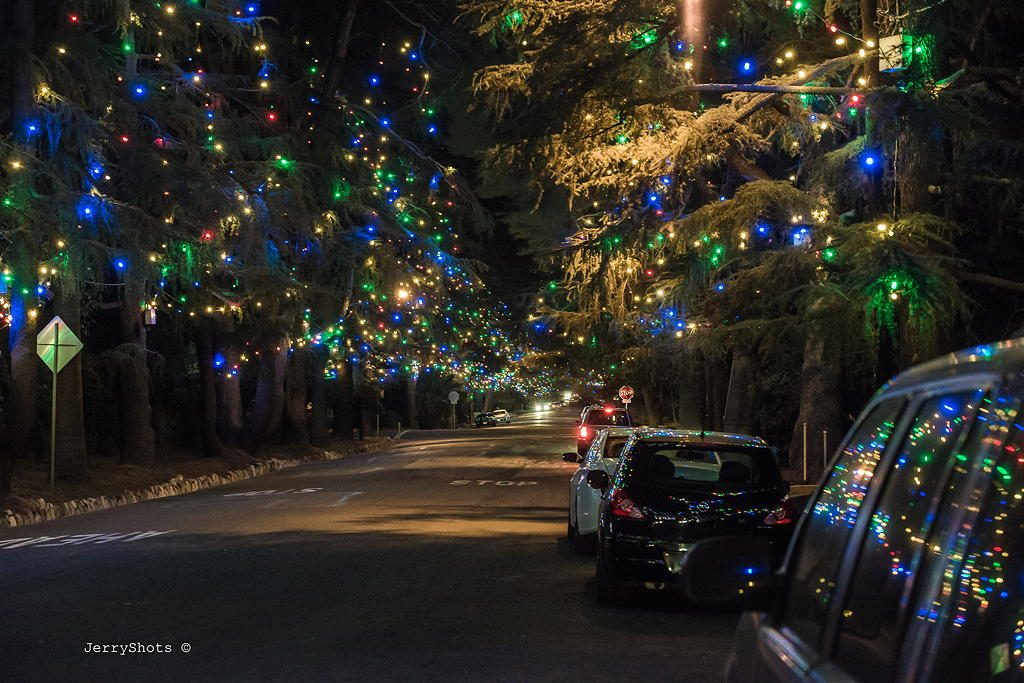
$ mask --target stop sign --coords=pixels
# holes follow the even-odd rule
[[[619,388],[618,393],[619,396],[622,401],[627,403],[631,401],[634,395],[634,391],[632,387],[627,385]]]

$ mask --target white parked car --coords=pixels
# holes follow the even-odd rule
[[[586,484],[589,471],[602,470],[611,478],[619,461],[620,456],[629,438],[637,429],[628,427],[610,427],[599,431],[581,460],[575,452],[563,453],[563,459],[568,462],[579,462],[579,467],[570,480],[569,493],[569,514],[567,535],[576,551],[582,553],[594,551],[598,524],[598,516],[602,492]]]
[[[511,423],[511,414],[507,410],[503,409],[497,409],[491,412],[497,423],[501,424],[502,423],[506,424]]]

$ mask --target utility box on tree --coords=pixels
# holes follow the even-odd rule
[[[932,74],[934,46],[934,37],[930,35],[917,36],[905,33],[879,38],[878,46],[879,52],[879,71],[883,73],[898,74],[909,72],[918,78],[927,79]]]

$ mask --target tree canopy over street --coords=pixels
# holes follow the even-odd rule
[[[462,4],[494,47],[494,57],[474,74],[475,99],[496,121],[502,136],[487,152],[488,172],[519,176],[539,207],[551,192],[566,197],[571,219],[549,258],[560,275],[538,293],[533,332],[597,384],[638,386],[647,421],[764,434],[797,454],[804,429],[812,435],[813,462],[820,464],[824,430],[837,440],[868,393],[900,369],[956,347],[1010,335],[1018,326],[1021,191],[1019,53],[1013,39],[1024,21],[1021,9],[999,2],[864,0],[744,0],[735,2],[615,0],[520,1],[480,0]]]
[[[869,393],[904,367],[958,347],[1010,336],[1021,326],[1022,182],[1020,35],[1024,10],[999,0],[340,0],[334,3],[216,0],[12,0],[3,6],[0,116],[0,498],[9,493],[15,465],[47,452],[50,374],[35,355],[35,334],[56,314],[83,338],[86,350],[59,375],[57,444],[59,477],[87,478],[90,457],[146,466],[174,450],[243,457],[271,444],[323,445],[367,431],[377,415],[391,425],[438,427],[448,419],[446,396],[453,388],[472,398],[468,410],[570,390],[609,399],[620,384],[633,384],[645,422],[763,434],[796,464],[801,453],[819,465]]]
[[[440,144],[445,102],[431,78],[431,48],[417,18],[393,6],[394,31],[361,30],[357,1],[325,23],[323,12],[295,3],[206,1],[90,3],[22,0],[5,4],[4,136],[0,159],[0,301],[3,437],[0,441],[0,493],[8,492],[13,462],[33,450],[44,452],[47,377],[35,353],[35,333],[56,313],[86,340],[86,351],[59,375],[58,475],[87,477],[89,455],[113,456],[126,463],[147,464],[168,448],[200,446],[208,456],[239,448],[252,453],[269,440],[326,444],[332,406],[334,437],[348,439],[380,410],[381,388],[400,387],[388,405],[408,425],[432,426],[448,413],[441,403],[450,388],[490,391],[524,387],[513,366],[520,354],[510,313],[481,280],[481,265],[462,243],[487,237],[492,220]]]

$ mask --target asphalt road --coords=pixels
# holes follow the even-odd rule
[[[524,415],[512,425],[471,431],[410,433],[391,449],[283,471],[227,487],[0,532],[0,681],[134,680],[593,681],[623,679],[651,681],[717,680],[737,621],[736,613],[712,613],[683,607],[659,592],[640,590],[627,606],[608,608],[595,605],[592,559],[574,555],[564,542],[568,479],[575,466],[561,462],[560,453],[571,449],[572,411]],[[127,652],[84,652],[105,645],[127,645]],[[164,649],[171,651],[131,653],[131,645]]]

